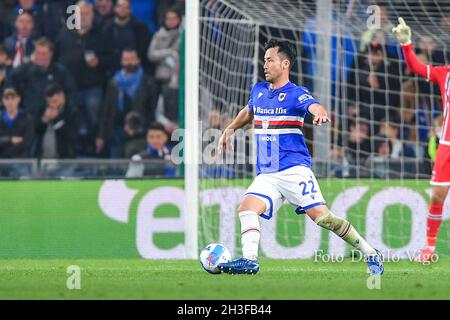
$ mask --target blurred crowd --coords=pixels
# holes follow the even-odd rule
[[[169,135],[179,126],[179,99],[180,51],[185,2],[180,0],[1,0],[0,5],[0,159],[11,158],[63,159],[84,158],[170,159]],[[351,171],[374,167],[374,163],[392,160],[404,164],[406,159],[434,159],[439,138],[442,105],[437,87],[409,72],[404,62],[401,49],[391,32],[399,9],[393,1],[361,0],[360,11],[339,8],[340,3],[348,5],[347,1],[334,0],[331,64],[331,106],[333,124],[331,157],[336,165],[333,169],[336,176],[361,175]],[[299,79],[290,79],[314,90],[316,78],[317,30],[319,25],[315,16],[305,20],[300,36],[291,31],[281,31],[285,38],[296,38],[301,62],[294,67]],[[450,64],[450,38],[440,38],[432,32],[415,32],[414,45],[420,61],[435,65]],[[223,129],[232,119],[230,105],[208,110],[207,128]],[[367,5],[378,4],[380,11],[380,28],[366,28]],[[450,35],[450,16],[440,9],[438,18],[432,22],[442,34]],[[67,7],[78,4],[80,20],[76,21]],[[261,26],[261,34],[280,34],[277,28]],[[221,42],[219,25],[212,24],[215,42]],[[431,12],[435,7],[425,8],[423,3],[420,10]],[[313,6],[316,1],[304,0]],[[260,37],[261,47],[266,39]],[[167,176],[173,174],[165,168]]]
[[[405,171],[418,172],[417,168],[408,168],[408,159],[416,164],[423,160],[422,167],[423,173],[431,173],[431,163],[434,159],[442,120],[441,114],[442,108],[439,88],[425,79],[411,73],[406,67],[401,48],[391,33],[399,11],[405,13],[405,8],[396,7],[392,1],[368,0],[362,8],[375,4],[380,8],[380,27],[368,29],[365,25],[367,18],[367,12],[349,11],[339,11],[337,7],[338,1],[334,1],[331,72],[331,89],[333,117],[333,147],[331,155],[336,165],[334,174],[338,176],[363,176],[379,164],[391,161],[391,167],[398,175]],[[445,36],[441,38],[430,29],[425,32],[414,30],[413,44],[419,59],[425,64],[438,65],[450,64],[450,11],[446,14],[441,10],[440,17],[426,23]],[[314,89],[316,37],[316,18],[312,17],[306,20],[303,35],[302,60],[303,78],[304,84]],[[436,10],[436,4],[431,3],[429,8],[419,7],[424,13]],[[383,177],[387,176],[387,171],[381,170],[377,176]],[[361,18],[358,25],[358,13]],[[412,15],[408,19],[414,22]]]
[[[98,158],[131,158],[134,154],[145,158],[166,159],[168,138],[171,132],[178,127],[178,103],[180,60],[180,48],[185,0],[92,0],[88,1],[60,0],[1,0],[0,5],[0,93],[1,107],[0,130],[0,158],[39,158],[43,159]],[[79,7],[79,16],[77,10],[70,10],[72,4]]]

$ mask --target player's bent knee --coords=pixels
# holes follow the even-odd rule
[[[433,190],[431,199],[431,203],[435,205],[439,205],[444,203],[446,197],[448,192],[448,188],[444,187],[434,187]]]
[[[266,204],[262,200],[257,197],[249,195],[247,195],[239,206],[238,211],[239,212],[248,211],[252,211],[258,213],[256,214],[261,214],[265,212],[267,210],[266,208]]]
[[[321,216],[329,212],[329,210],[326,205],[320,205],[316,206],[306,210],[306,214],[314,221],[320,216]]]

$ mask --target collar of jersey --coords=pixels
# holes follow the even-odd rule
[[[268,97],[271,98],[279,93],[284,90],[292,86],[293,85],[289,80],[285,85],[279,88],[275,89],[271,89],[270,86],[270,82],[268,85]]]

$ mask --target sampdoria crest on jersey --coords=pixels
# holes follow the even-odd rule
[[[269,120],[263,120],[262,123],[262,128],[265,130],[267,130],[269,126]]]
[[[263,94],[264,93],[260,92],[259,91],[257,99],[258,98],[259,99]]]
[[[298,101],[299,99],[300,103],[302,103],[308,100],[315,99],[309,94],[304,94],[300,96],[299,95]]]
[[[286,96],[286,93],[280,93],[278,99],[280,102],[284,100]]]

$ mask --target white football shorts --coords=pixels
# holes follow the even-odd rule
[[[270,219],[284,203],[286,201],[292,205],[297,214],[305,213],[306,210],[316,206],[326,204],[314,174],[311,169],[305,166],[295,166],[279,172],[263,174],[258,175],[247,190],[245,195],[249,195],[256,196],[266,203],[266,211],[260,216],[266,219]]]

